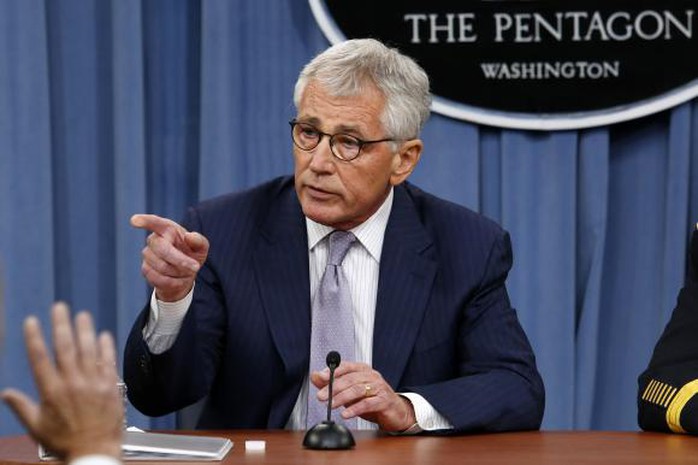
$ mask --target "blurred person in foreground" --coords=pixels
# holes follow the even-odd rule
[[[25,394],[13,388],[5,389],[0,395],[27,430],[30,436],[59,458],[73,465],[116,465],[120,464],[123,420],[123,401],[117,388],[116,356],[113,338],[107,332],[96,336],[91,316],[86,312],[78,313],[72,326],[68,307],[62,303],[56,303],[51,310],[54,358],[48,349],[37,318],[33,316],[26,317],[24,324],[24,334],[27,352],[40,400],[37,404]]]
[[[297,112],[290,122],[295,172],[246,191],[208,200],[190,209],[182,224],[153,215],[133,215],[132,225],[150,232],[143,253],[142,271],[154,291],[134,325],[124,354],[124,375],[131,403],[145,414],[159,417],[207,397],[197,427],[206,429],[255,428],[307,429],[321,419],[328,394],[329,371],[323,361],[332,344],[343,344],[341,365],[337,368],[333,399],[337,420],[354,429],[378,429],[392,433],[500,431],[538,429],[543,414],[544,391],[532,349],[510,303],[505,284],[513,260],[509,235],[492,221],[464,207],[432,196],[406,181],[421,158],[424,143],[418,138],[430,111],[429,79],[423,69],[407,56],[370,38],[337,43],[313,59],[301,72],[293,97]],[[334,273],[335,286],[324,286]],[[324,299],[334,288],[338,297]]]
[[[678,296],[676,305],[669,321],[656,345],[648,367],[639,377],[638,404],[638,423],[643,430],[698,434],[698,356],[698,223],[692,235],[688,257],[688,271],[685,283]]]

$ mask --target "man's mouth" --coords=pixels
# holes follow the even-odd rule
[[[336,195],[335,193],[325,189],[309,185],[306,185],[306,187],[309,192],[311,196],[323,197],[327,197],[331,196]]]

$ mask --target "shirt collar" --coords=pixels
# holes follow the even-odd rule
[[[380,262],[381,254],[385,231],[392,207],[394,196],[394,189],[391,187],[390,191],[384,202],[374,214],[361,224],[349,230],[356,236],[358,240],[376,261]],[[316,222],[306,217],[306,224],[308,239],[308,248],[312,251],[317,244],[325,237],[335,229]]]

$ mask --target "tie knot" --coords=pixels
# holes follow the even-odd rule
[[[329,235],[329,253],[328,264],[337,266],[341,265],[342,262],[351,245],[356,241],[356,237],[351,232],[335,230]]]

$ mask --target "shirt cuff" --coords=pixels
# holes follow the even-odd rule
[[[108,455],[96,454],[92,454],[90,455],[84,455],[70,461],[67,465],[121,465],[121,461],[114,457]]]
[[[411,403],[415,413],[416,423],[400,434],[416,434],[422,431],[430,431],[444,429],[453,429],[453,425],[442,415],[422,396],[412,392],[398,394],[408,399]]]
[[[152,353],[161,353],[170,348],[173,344],[181,328],[184,319],[193,300],[194,285],[189,293],[181,300],[174,302],[165,302],[157,299],[155,291],[151,292],[150,311],[148,321],[142,332],[143,337]]]

